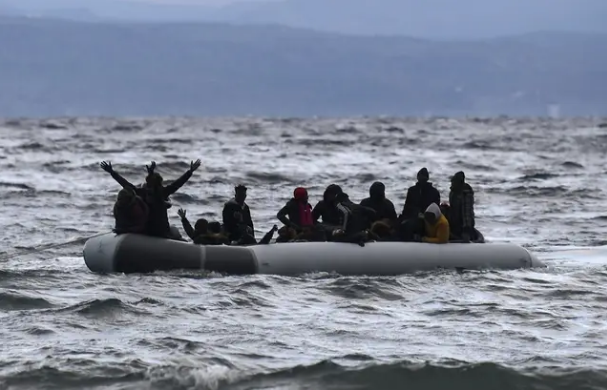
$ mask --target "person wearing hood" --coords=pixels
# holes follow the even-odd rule
[[[152,236],[174,239],[182,239],[174,234],[169,223],[167,210],[170,206],[169,197],[177,191],[190,179],[192,175],[201,165],[201,160],[191,161],[190,168],[182,176],[168,185],[164,186],[162,176],[155,171],[156,162],[152,162],[151,166],[146,166],[148,173],[146,180],[146,185],[142,187],[137,187],[113,170],[110,162],[104,161],[100,163],[101,168],[112,176],[123,188],[132,190],[145,201],[149,211],[146,225],[145,234]]]
[[[369,189],[369,197],[364,199],[360,203],[360,205],[366,207],[373,209],[375,212],[375,216],[373,220],[369,221],[372,224],[377,221],[383,221],[391,224],[397,220],[397,216],[394,205],[385,195],[385,185],[381,182],[374,182]]]
[[[431,203],[440,204],[440,193],[429,181],[429,171],[424,167],[417,173],[417,183],[408,189],[404,206],[400,218],[402,220],[417,219],[428,207]]]
[[[243,185],[239,185],[235,187],[235,197],[225,203],[222,213],[224,230],[228,235],[230,242],[239,241],[242,235],[247,231],[246,227],[250,227],[250,235],[254,240],[254,226],[249,207],[245,202],[247,195],[247,188]]]
[[[294,191],[293,198],[289,200],[286,204],[277,214],[277,219],[285,225],[299,233],[304,229],[311,228],[314,224],[311,205],[308,202],[308,194],[306,189],[302,187],[297,187]]]
[[[450,232],[449,223],[441,211],[439,206],[433,202],[426,210],[424,214],[425,226],[425,234],[421,240],[422,242],[440,244],[448,243]]]
[[[451,179],[451,185],[449,197],[449,213],[448,217],[451,229],[451,233],[454,238],[467,242],[476,239],[474,205],[474,192],[469,184],[465,182],[465,175],[463,171],[458,171]]]
[[[342,215],[341,219],[342,223],[340,228],[332,231],[332,239],[335,241],[357,243],[361,246],[370,239],[369,233],[367,229],[368,221],[375,219],[375,211],[371,208],[355,204],[350,200],[348,194],[341,192],[336,198],[337,207]]]
[[[119,192],[113,209],[113,213],[115,220],[115,227],[113,231],[117,234],[132,233],[141,234],[145,234],[146,225],[148,217],[148,207],[142,198],[135,193],[132,189],[122,188]]]
[[[318,202],[312,211],[313,221],[316,223],[320,219],[322,219],[322,224],[331,227],[336,227],[340,225],[342,214],[337,208],[337,204],[335,200],[337,195],[343,193],[341,187],[335,184],[330,184],[325,190],[323,194],[323,199]]]

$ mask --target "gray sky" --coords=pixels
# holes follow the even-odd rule
[[[266,1],[264,0],[123,0],[126,1],[131,1],[150,2],[159,3],[182,4],[195,4],[208,5],[227,4],[237,2],[239,2]],[[283,1],[281,0],[270,0],[273,1]]]

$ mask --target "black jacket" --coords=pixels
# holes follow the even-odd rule
[[[419,213],[424,213],[427,208],[433,203],[435,203],[440,206],[440,192],[429,183],[422,184],[418,182],[416,185],[409,188],[407,194],[405,203],[400,218],[403,220],[417,218]]]
[[[341,222],[341,228],[345,233],[347,235],[354,234],[365,230],[368,226],[368,221],[375,219],[375,211],[371,208],[355,204],[349,200],[342,200],[337,207],[342,215]]]
[[[379,220],[387,219],[391,221],[396,221],[397,217],[394,204],[386,198],[381,199],[377,200],[369,197],[364,199],[360,202],[360,205],[366,207],[373,209],[375,213],[374,219],[368,222],[372,223]]]
[[[237,203],[235,199],[232,199],[225,203],[222,214],[224,230],[228,233],[230,241],[236,241],[240,239],[241,231],[238,225],[244,224],[252,229],[254,235],[254,226],[249,207],[245,202],[242,206]],[[239,213],[243,216],[241,221],[236,218],[236,213]]]
[[[313,220],[315,222],[322,218],[322,223],[327,225],[336,226],[340,225],[342,216],[337,207],[328,203],[322,200],[317,203],[312,212]]]
[[[159,188],[159,191],[153,191],[147,188],[137,187],[117,173],[113,171],[110,172],[111,176],[124,188],[130,188],[145,201],[149,209],[148,214],[148,218],[146,226],[146,234],[161,237],[170,237],[170,227],[167,209],[167,201],[170,195],[174,194],[178,190],[192,177],[192,171],[188,171],[170,184]]]

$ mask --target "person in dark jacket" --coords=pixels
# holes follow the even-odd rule
[[[474,192],[470,185],[465,182],[465,173],[459,170],[451,179],[451,188],[449,196],[449,206],[448,217],[451,233],[454,239],[459,239],[463,241],[476,240],[474,205]]]
[[[116,202],[113,209],[113,213],[115,220],[115,224],[114,233],[119,234],[130,233],[145,234],[145,232],[148,216],[148,207],[144,200],[140,197],[131,189],[124,188],[119,191]]]
[[[401,214],[399,217],[399,235],[403,241],[414,241],[417,236],[423,236],[425,230],[424,213],[431,203],[440,204],[440,194],[437,189],[433,187],[429,180],[429,175],[428,170],[424,167],[417,173],[417,183],[408,189],[404,206]]]
[[[341,214],[337,208],[335,199],[337,195],[343,193],[341,187],[335,184],[330,184],[325,190],[323,194],[323,199],[317,203],[312,212],[314,223],[321,219],[323,224],[332,227],[339,226],[341,223]]]
[[[424,167],[417,173],[417,183],[408,189],[404,206],[401,215],[401,220],[406,220],[423,217],[426,209],[433,203],[440,205],[440,193],[429,181],[429,171]]]
[[[312,208],[308,201],[308,194],[306,189],[302,187],[299,187],[294,190],[294,195],[277,214],[277,219],[289,228],[294,229],[297,233],[301,233],[304,228],[309,228],[313,226],[314,222],[312,214]]]
[[[209,229],[210,225],[206,219],[202,218],[198,219],[193,228],[186,216],[186,211],[182,209],[178,209],[178,214],[181,220],[185,232],[195,244],[202,245],[225,245],[229,244],[228,238],[219,231],[212,231]]]
[[[364,243],[369,241],[370,237],[367,228],[368,221],[375,219],[375,211],[371,208],[355,204],[349,199],[348,195],[342,192],[337,196],[336,200],[338,209],[342,214],[342,224],[340,228],[333,231],[332,236],[333,241],[357,243],[361,246],[364,246]]]
[[[227,202],[225,204],[222,213],[224,230],[228,235],[230,242],[239,241],[244,232],[246,232],[246,227],[250,227],[250,234],[254,239],[254,226],[249,207],[245,202],[247,195],[247,188],[243,185],[239,185],[235,187],[235,197]]]
[[[385,191],[385,185],[381,182],[374,182],[369,189],[369,197],[364,199],[360,203],[360,205],[366,207],[373,209],[375,212],[375,216],[373,220],[369,221],[369,226],[377,221],[383,221],[390,224],[395,222],[397,220],[397,216],[394,205],[390,200],[386,198]]]
[[[191,161],[190,168],[182,176],[168,185],[164,186],[162,176],[158,173],[154,171],[155,167],[155,162],[148,168],[148,174],[146,178],[146,185],[142,187],[137,187],[113,170],[110,162],[101,161],[100,165],[102,169],[110,174],[122,187],[133,191],[144,200],[149,209],[148,218],[146,225],[145,234],[152,236],[175,239],[182,239],[173,234],[169,223],[167,210],[170,206],[169,197],[182,187],[191,177],[194,172],[201,166],[201,160]]]

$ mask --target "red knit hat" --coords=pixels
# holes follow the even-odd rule
[[[299,200],[307,198],[308,194],[306,189],[302,187],[297,187],[294,191],[294,198],[297,200]]]

